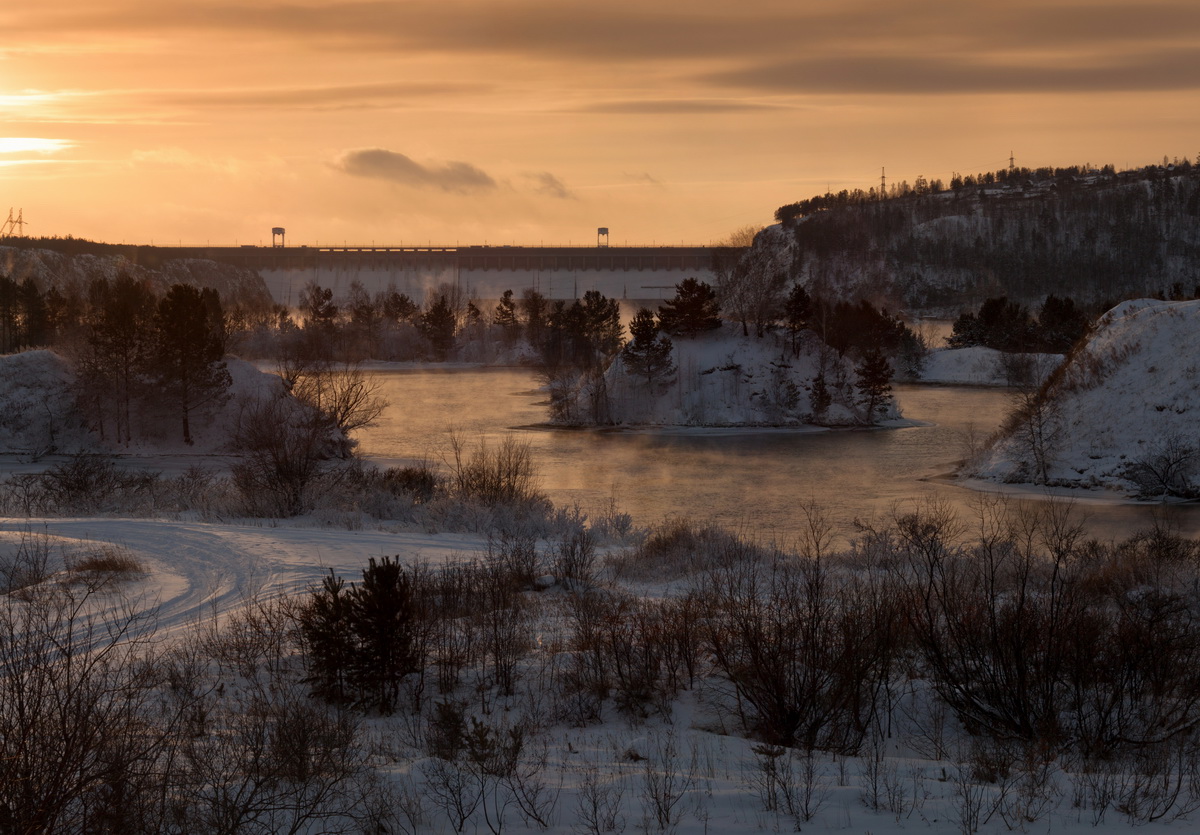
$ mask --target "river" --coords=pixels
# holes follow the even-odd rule
[[[613,501],[640,524],[651,524],[673,514],[714,522],[765,540],[792,542],[804,524],[799,505],[813,499],[846,537],[852,533],[855,520],[883,522],[897,506],[903,509],[930,499],[947,503],[969,519],[982,494],[947,478],[972,441],[988,436],[1002,421],[1009,399],[1005,390],[958,386],[897,385],[896,392],[904,416],[923,425],[897,429],[808,432],[775,430],[603,431],[555,429],[538,426],[545,418],[545,400],[533,371],[514,368],[375,371],[390,406],[378,424],[359,435],[362,451],[381,465],[405,464],[425,458],[438,462],[446,454],[449,429],[455,428],[473,441],[481,436],[493,442],[514,431],[531,444],[543,488],[557,504],[577,503],[588,513],[597,513]],[[1075,511],[1086,523],[1089,534],[1104,539],[1122,537],[1151,524],[1162,507],[1118,502],[1104,495],[1074,498]],[[1200,535],[1200,509],[1188,505],[1168,510],[1171,520],[1189,535]],[[1024,492],[1029,501],[1041,500],[1037,491]]]

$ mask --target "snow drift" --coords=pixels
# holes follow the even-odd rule
[[[1189,495],[1195,492],[1193,472],[1199,462],[1197,417],[1200,406],[1200,301],[1172,302],[1142,299],[1120,303],[1101,318],[1093,335],[1058,371],[1048,374],[1039,391],[1023,396],[1001,435],[967,472],[996,481],[1045,483],[1060,486],[1113,488],[1145,495]]]

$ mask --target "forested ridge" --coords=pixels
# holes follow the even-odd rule
[[[1031,305],[1054,293],[1092,304],[1141,295],[1193,296],[1200,257],[1200,167],[1185,159],[1126,171],[1086,166],[1032,169],[1016,167],[977,176],[954,176],[949,187],[937,180],[894,184],[884,198],[877,189],[822,195],[778,208],[776,215],[794,241],[792,274],[812,289],[874,298],[897,309],[949,314],[999,295]]]

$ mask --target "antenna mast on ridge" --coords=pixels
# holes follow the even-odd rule
[[[886,199],[886,178],[885,167],[881,167],[881,178],[880,195],[880,199]]]
[[[1015,170],[1015,157],[1014,152],[1010,150],[1009,168],[1010,172]]]
[[[24,230],[23,209],[18,209],[16,218],[13,217],[13,209],[10,207],[8,218],[0,228],[0,238],[13,237],[16,231],[16,237],[24,237]]]

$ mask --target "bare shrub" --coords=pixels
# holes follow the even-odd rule
[[[503,572],[524,588],[531,588],[540,572],[541,558],[537,544],[537,537],[528,530],[511,531],[507,529],[489,532],[487,546],[488,560],[500,566]]]
[[[42,583],[52,575],[54,568],[51,558],[51,544],[49,534],[44,530],[37,532],[27,526],[21,529],[17,546],[11,553],[6,553],[0,556],[0,594],[9,594]]]
[[[215,621],[174,652],[163,702],[181,716],[182,733],[177,734],[165,780],[167,825],[153,831],[184,831],[200,833],[249,832],[359,832],[357,823],[380,802],[359,720],[355,715],[312,699],[302,681],[294,600],[253,597],[242,607]]]
[[[581,725],[601,718],[603,703],[613,687],[611,658],[605,647],[604,624],[613,608],[613,596],[597,589],[584,592],[571,594],[566,598],[570,650],[563,679],[565,719]]]
[[[1035,746],[1025,746],[1014,763],[1011,779],[997,800],[997,811],[1008,830],[1021,829],[1039,821],[1055,809],[1062,793],[1055,775],[1057,770],[1053,754]]]
[[[475,589],[476,606],[474,616],[489,665],[490,681],[498,687],[503,695],[512,695],[515,691],[518,663],[530,646],[529,612],[523,596],[518,591],[513,578],[499,566],[480,565],[478,569],[480,581]]]
[[[1200,459],[1200,449],[1177,434],[1171,434],[1151,444],[1145,453],[1124,467],[1123,477],[1135,485],[1143,497],[1155,497],[1165,501],[1169,496],[1195,498],[1198,493],[1194,480],[1197,463]]]
[[[41,474],[33,473],[15,473],[0,481],[0,511],[5,515],[28,517],[44,515],[52,510]]]
[[[618,835],[624,831],[627,822],[621,812],[626,785],[624,776],[619,774],[606,777],[595,764],[587,763],[584,767],[578,791],[573,830],[579,835],[604,835],[609,832]]]
[[[592,527],[603,541],[624,541],[630,539],[635,533],[633,518],[631,514],[621,511],[615,492],[609,498]]]
[[[286,396],[271,396],[241,404],[232,444],[242,459],[232,467],[233,481],[251,515],[293,516],[306,512],[312,505],[310,492],[323,474],[326,460],[331,456],[333,439],[331,425],[322,414]]]
[[[559,582],[573,589],[586,589],[595,581],[596,545],[592,530],[586,523],[586,516],[577,513],[565,522],[565,529],[558,537],[552,560],[552,570]]]
[[[268,687],[213,689],[202,695],[196,708],[204,720],[182,740],[181,761],[174,792],[175,824],[189,831],[201,833],[244,832],[354,831],[353,817],[362,807],[361,781],[366,776],[366,756],[358,740],[358,724],[352,715],[324,707],[277,679]]]
[[[400,835],[419,835],[430,830],[431,822],[428,818],[427,801],[411,775],[401,775],[387,781],[377,780],[364,799],[364,811],[357,817],[363,832],[376,833],[396,833]]]
[[[638,787],[643,813],[643,827],[648,832],[655,831],[665,833],[674,831],[678,825],[686,808],[683,802],[695,785],[695,773],[694,762],[684,762],[674,731],[652,736],[648,754],[642,762],[641,782]]]
[[[634,548],[608,557],[607,564],[618,579],[643,580],[664,580],[696,574],[762,558],[769,552],[749,541],[714,524],[700,525],[683,517],[673,517],[652,529],[641,544]]]
[[[6,599],[0,607],[0,807],[4,830],[18,832],[154,831],[155,783],[161,793],[161,764],[174,739],[175,716],[171,710],[160,710],[158,691],[166,676],[150,644],[152,625],[140,614],[120,609],[103,620],[85,614],[93,592],[53,583],[19,600]]]
[[[860,774],[862,779],[861,794],[864,805],[876,812],[889,811],[895,813],[898,817],[903,813],[905,800],[903,789],[898,776],[898,767],[894,760],[888,757],[885,740],[879,734],[872,734],[860,759]]]
[[[192,465],[179,475],[167,482],[168,501],[172,503],[175,510],[190,510],[207,508],[212,502],[214,493],[217,489],[219,481],[216,471],[197,465]]]
[[[98,511],[102,500],[116,492],[120,485],[121,478],[112,459],[104,456],[79,453],[70,457],[66,462],[54,465],[42,475],[43,484],[49,502],[60,511],[91,513]]]
[[[424,460],[415,464],[403,467],[391,467],[384,470],[380,476],[381,483],[392,493],[409,496],[417,504],[427,504],[442,486],[443,479],[431,462]]]
[[[1021,451],[1027,455],[1026,464],[1032,468],[1032,479],[1035,484],[1046,484],[1049,479],[1049,469],[1058,453],[1058,447],[1065,429],[1055,384],[1060,377],[1056,373],[1058,358],[1049,359],[1047,355],[1023,355],[1025,360],[1012,382],[1012,408],[1002,427],[1004,433],[1017,439]]]
[[[764,810],[768,812],[778,812],[785,807],[785,797],[794,792],[791,749],[780,746],[768,745],[754,745],[751,750],[755,757],[751,767],[750,782],[755,791]]]
[[[858,748],[874,714],[884,683],[890,675],[894,650],[896,610],[880,596],[864,594],[864,589],[833,575],[827,565],[817,560],[793,562],[780,558],[767,565],[750,564],[711,574],[703,588],[708,614],[705,637],[717,670],[735,689],[743,723],[755,736],[771,744],[853,753]]]
[[[156,474],[121,472],[110,456],[79,453],[37,475],[40,510],[54,513],[89,514],[110,510],[138,513],[146,512],[153,506],[158,478]]]
[[[378,378],[368,375],[357,362],[338,363],[318,362],[307,365],[295,375],[291,391],[294,397],[326,415],[343,435],[348,437],[351,432],[374,425],[390,403],[379,394],[382,385]]]
[[[988,806],[991,793],[988,787],[980,782],[975,775],[973,765],[965,758],[956,762],[950,776],[951,792],[951,808],[950,819],[955,824],[960,835],[973,835],[978,832],[980,825],[991,815]]]
[[[66,568],[68,572],[68,582],[80,582],[99,588],[113,582],[131,579],[144,574],[145,570],[141,563],[125,549],[117,547],[104,547],[88,553],[70,555],[66,560]]]
[[[430,801],[447,819],[456,833],[462,833],[469,820],[483,800],[482,790],[473,774],[456,763],[435,757],[423,765],[424,789]]]
[[[449,440],[450,452],[447,463],[450,469],[450,486],[460,498],[478,501],[484,504],[520,504],[539,498],[537,473],[529,441],[519,441],[513,434],[506,435],[497,445],[489,444],[486,438],[480,437],[474,450],[468,450],[466,440],[458,432],[451,432]]]
[[[969,732],[1056,749],[1075,749],[1088,756],[1162,742],[1200,727],[1200,687],[1187,671],[1200,666],[1200,619],[1190,587],[1196,572],[1178,560],[1149,557],[1145,541],[1110,547],[1081,541],[1078,525],[1053,508],[1046,513],[1023,513],[984,531],[977,543],[959,547],[946,541],[947,523],[927,516],[908,520],[900,531],[921,531],[921,536],[906,534],[899,543],[908,562],[899,573],[910,626],[921,654],[921,667],[939,695]],[[1171,554],[1168,537],[1160,544]]]
[[[471,818],[482,816],[484,824],[493,835],[499,835],[505,828],[509,811],[515,809],[526,825],[544,829],[550,826],[559,794],[542,778],[547,762],[546,747],[533,745],[528,728],[522,723],[492,725],[473,716],[463,723],[460,718],[454,747],[443,747],[439,756],[425,766],[426,792],[432,800],[446,815],[455,831],[462,832]]]

